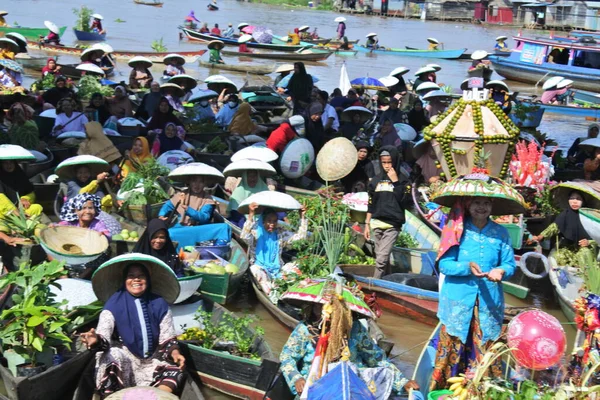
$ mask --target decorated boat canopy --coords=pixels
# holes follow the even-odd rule
[[[466,197],[484,197],[493,199],[491,215],[506,215],[521,214],[525,212],[526,206],[524,199],[514,188],[500,179],[483,174],[476,173],[458,177],[440,186],[431,196],[431,200],[438,204],[448,207],[452,207],[460,200]]]
[[[355,167],[358,161],[358,154],[354,145],[351,141],[344,137],[338,137],[327,142],[318,153],[316,160],[316,166],[319,176],[325,181],[333,182],[343,178],[350,174]]]
[[[423,130],[424,138],[431,142],[439,164],[443,171],[442,176],[454,177],[471,173],[476,165],[482,173],[487,171],[490,175],[504,177],[508,171],[512,150],[519,136],[519,129],[488,95],[488,89],[464,91],[463,97],[453,104],[430,125]]]

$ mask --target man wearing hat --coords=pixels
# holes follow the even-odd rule
[[[388,109],[383,112],[380,118],[379,124],[382,125],[384,121],[388,119],[392,121],[394,124],[399,123],[408,124],[409,122],[407,114],[403,111],[399,109],[399,100],[395,97],[391,97]]]
[[[494,47],[495,50],[500,51],[510,51],[510,49],[508,49],[508,47],[505,42],[508,39],[507,36],[500,36],[496,38],[496,43]]]
[[[226,29],[223,33],[223,37],[226,38],[233,38],[234,34],[234,30],[231,22],[230,24],[229,22],[227,30]]]

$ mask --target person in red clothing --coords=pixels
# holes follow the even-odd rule
[[[211,34],[215,36],[221,36],[221,30],[219,28],[218,24],[215,24],[211,31]]]
[[[267,147],[279,154],[284,150],[287,144],[297,136],[301,136],[303,134],[304,120],[303,116],[295,115],[288,120],[281,123],[279,127],[272,132],[266,142]]]
[[[238,51],[241,53],[252,53],[252,49],[251,51],[247,46],[246,43],[252,40],[252,36],[247,34],[243,34],[245,35],[240,36],[238,40],[238,43],[240,43]]]

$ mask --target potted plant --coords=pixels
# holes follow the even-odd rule
[[[55,261],[41,263],[33,267],[23,263],[17,271],[8,274],[0,280],[0,290],[10,285],[16,286],[17,290],[12,296],[13,306],[3,311],[0,317],[0,339],[4,356],[9,360],[20,359],[14,355],[20,356],[23,363],[9,366],[14,375],[27,377],[41,373],[52,364],[52,355],[59,346],[70,346],[72,341],[65,333],[65,329],[70,320],[53,300],[49,285],[64,274],[63,264]]]
[[[41,229],[46,226],[40,223],[41,216],[27,216],[20,200],[17,209],[0,220],[0,230],[10,236],[19,239],[19,243],[15,246],[10,246],[13,254],[13,258],[12,262],[15,267],[23,263],[30,263],[35,264],[44,260],[46,256],[41,246],[39,245],[37,235]]]

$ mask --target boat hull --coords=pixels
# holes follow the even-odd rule
[[[162,2],[146,2],[137,0],[133,0],[135,4],[151,6],[156,7],[162,7],[164,3]]]
[[[387,54],[410,57],[415,57],[435,59],[459,59],[466,49],[438,50],[433,51],[425,50],[401,49],[393,49],[393,48],[385,50],[379,49],[371,49],[357,44],[354,49],[362,52],[380,54]]]
[[[583,283],[583,279],[567,270],[570,282],[568,282],[564,288],[559,284],[558,272],[560,268],[566,268],[558,265],[555,256],[555,250],[553,250],[548,257],[548,260],[550,264],[550,269],[549,274],[550,281],[554,287],[555,294],[562,312],[564,314],[568,321],[573,321],[575,317],[575,311],[573,302],[579,297],[579,291]]]
[[[238,72],[243,73],[247,73],[257,75],[267,75],[273,72],[275,65],[253,66],[249,66],[229,64],[225,64],[211,63],[203,61],[199,61],[199,65],[206,68],[213,69]]]
[[[579,104],[600,105],[600,94],[588,91],[582,90],[572,90],[574,97],[574,101]]]
[[[214,40],[220,40],[227,46],[232,46],[239,47],[239,44],[236,39],[230,39],[213,36],[208,34],[204,34],[181,26],[179,28],[189,40],[207,43]],[[252,48],[268,49],[274,51],[293,52],[309,46],[278,44],[268,44],[253,42],[246,42],[247,47]]]
[[[101,34],[94,32],[87,32],[74,29],[73,30],[73,31],[78,41],[104,41],[106,37],[106,34]]]
[[[600,118],[600,108],[594,107],[577,107],[562,105],[556,105],[537,103],[532,103],[523,101],[522,103],[526,105],[539,105],[541,109],[548,113],[583,117],[596,118]]]
[[[39,40],[40,36],[45,37],[49,32],[47,28],[39,28],[17,27],[0,27],[0,32],[2,36],[7,33],[13,32],[18,33],[24,36],[25,38],[33,40]],[[63,36],[67,28],[68,27],[64,26],[59,28],[61,38]]]
[[[42,56],[32,56],[28,54],[24,53],[20,53],[15,56],[15,61],[16,61],[25,68],[40,71],[46,66],[48,57]]]
[[[285,60],[304,61],[322,61],[327,59],[334,51],[329,51],[310,53],[307,54],[297,53],[245,53],[224,50],[221,54],[229,56],[263,59]]]

